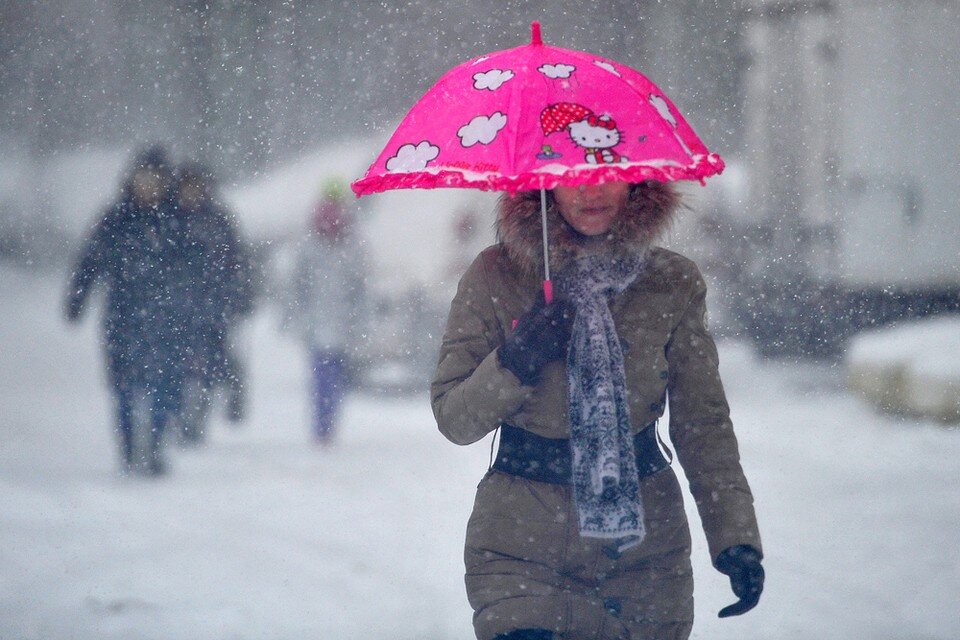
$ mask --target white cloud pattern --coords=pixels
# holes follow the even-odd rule
[[[508,116],[498,111],[489,116],[481,115],[475,117],[467,124],[463,126],[458,130],[457,134],[460,138],[463,147],[470,147],[478,143],[486,145],[491,143],[496,137],[498,133],[506,124]]]
[[[597,60],[593,62],[597,66],[606,70],[616,76],[621,78],[621,75],[609,62]]]
[[[438,147],[425,140],[416,145],[410,143],[402,145],[394,156],[387,160],[386,167],[389,172],[400,173],[413,172],[423,170],[427,164],[438,156],[440,151]]]
[[[651,94],[649,100],[649,101],[657,110],[662,118],[669,122],[673,128],[677,128],[677,122],[665,100],[660,96],[655,94]]]
[[[510,70],[492,69],[488,71],[479,73],[473,75],[474,83],[474,88],[478,90],[485,90],[494,91],[498,89],[506,82],[514,77],[514,73]]]
[[[537,70],[549,78],[555,79],[560,78],[569,78],[576,68],[575,66],[561,63],[556,64],[545,64],[539,67]]]

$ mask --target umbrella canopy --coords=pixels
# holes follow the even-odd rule
[[[615,181],[638,182],[650,179],[668,181],[705,178],[723,171],[723,160],[704,145],[667,96],[643,74],[618,63],[587,53],[543,45],[538,23],[533,23],[531,44],[471,59],[446,73],[410,110],[376,161],[352,187],[358,196],[391,189],[458,187],[512,192]]]

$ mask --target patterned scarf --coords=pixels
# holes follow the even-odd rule
[[[641,255],[614,257],[590,254],[576,259],[558,275],[558,284],[563,294],[576,308],[568,355],[568,393],[571,430],[572,475],[580,532],[585,537],[616,539],[620,551],[641,542],[645,534],[643,511],[628,403],[623,354],[609,306],[610,302],[633,282],[641,270],[643,259]]]

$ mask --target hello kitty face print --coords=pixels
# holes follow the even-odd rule
[[[608,115],[600,116],[592,115],[583,121],[571,123],[568,127],[571,139],[579,146],[589,149],[609,149],[617,145],[620,141],[620,134],[616,127],[616,123]]]
[[[606,114],[598,115],[582,105],[571,103],[557,103],[549,106],[541,112],[540,120],[541,128],[545,136],[561,131],[567,130],[572,142],[584,150],[584,161],[589,164],[609,164],[623,162],[629,160],[613,149],[621,142],[622,135],[612,117]]]

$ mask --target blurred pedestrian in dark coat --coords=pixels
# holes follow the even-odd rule
[[[81,252],[70,281],[66,311],[68,320],[78,321],[95,282],[100,280],[107,290],[103,321],[105,352],[109,377],[117,402],[122,471],[141,469],[152,476],[165,471],[161,450],[163,431],[169,419],[178,409],[182,381],[185,374],[181,319],[193,312],[177,294],[174,284],[182,275],[178,236],[180,232],[171,197],[172,175],[167,155],[162,147],[153,146],[137,155],[118,201],[108,209],[96,225]],[[144,434],[143,456],[136,456],[135,434]]]
[[[187,163],[177,171],[176,212],[180,225],[181,257],[184,277],[176,284],[181,290],[179,294],[192,311],[184,320],[184,343],[187,371],[183,408],[180,415],[181,439],[187,443],[198,443],[202,440],[212,389],[222,383],[228,386],[229,418],[239,421],[243,409],[241,368],[230,347],[229,332],[238,319],[251,311],[253,298],[251,279],[244,251],[230,214],[215,196],[215,182],[209,168],[197,163]]]

